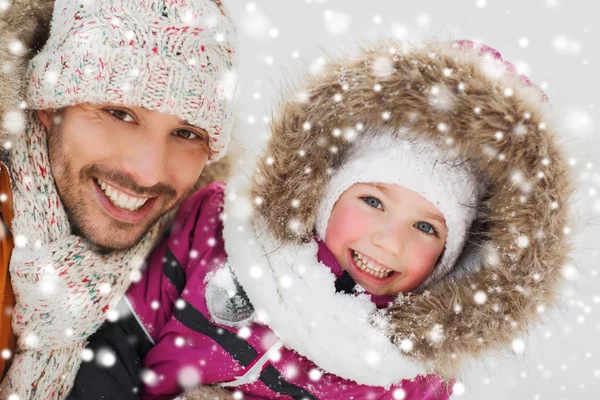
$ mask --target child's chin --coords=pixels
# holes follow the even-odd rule
[[[380,296],[385,296],[390,295],[392,294],[388,294],[389,292],[389,288],[385,285],[374,285],[373,283],[369,282],[365,282],[360,279],[356,279],[353,277],[356,283],[366,290],[369,293],[373,295]]]

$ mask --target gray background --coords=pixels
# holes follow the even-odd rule
[[[572,171],[579,184],[575,198],[576,212],[572,236],[576,245],[575,274],[568,274],[569,280],[562,293],[562,309],[546,314],[546,323],[531,332],[525,340],[525,352],[491,356],[474,364],[462,377],[453,399],[526,399],[533,400],[600,399],[600,271],[598,264],[600,249],[600,229],[598,224],[600,213],[600,141],[596,132],[600,122],[597,100],[599,85],[599,28],[596,24],[600,11],[597,1],[587,0],[424,0],[420,1],[358,0],[223,0],[237,26],[240,88],[238,133],[242,134],[247,145],[256,147],[265,138],[271,109],[277,102],[281,85],[301,75],[300,71],[318,61],[324,52],[351,46],[359,38],[372,38],[382,35],[395,35],[414,39],[424,35],[434,35],[449,39],[468,39],[480,41],[496,49],[546,91],[553,106],[572,165]]]

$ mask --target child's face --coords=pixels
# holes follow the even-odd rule
[[[394,184],[355,184],[345,191],[334,205],[326,230],[326,245],[332,252],[343,270],[347,271],[355,281],[372,294],[394,296],[401,292],[408,292],[415,289],[424,282],[432,270],[445,247],[447,231],[444,218],[436,208],[419,194]]]

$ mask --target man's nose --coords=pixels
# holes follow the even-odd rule
[[[122,149],[123,155],[122,171],[134,179],[139,186],[147,187],[151,187],[163,181],[166,172],[167,152],[167,142],[156,135],[149,134],[142,137],[135,143],[130,143],[126,148]]]

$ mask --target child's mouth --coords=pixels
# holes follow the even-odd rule
[[[377,278],[382,279],[388,278],[392,276],[395,272],[394,270],[386,269],[379,265],[377,263],[366,256],[352,249],[352,258],[356,266],[361,270]]]

